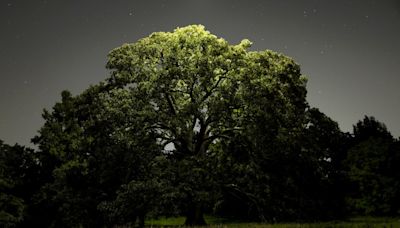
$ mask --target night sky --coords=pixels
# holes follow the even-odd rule
[[[210,32],[235,44],[246,37],[253,42],[252,50],[272,49],[292,57],[301,65],[303,73],[308,76],[308,100],[311,105],[318,108],[339,123],[342,130],[351,132],[353,124],[367,115],[375,116],[377,120],[384,122],[395,137],[400,136],[400,72],[400,0],[273,0],[145,0],[139,1],[121,0],[0,0],[0,138],[9,144],[19,143],[30,146],[30,140],[37,132],[43,123],[41,115],[43,108],[50,109],[60,98],[61,91],[66,89],[77,95],[91,84],[95,84],[109,76],[105,66],[107,52],[125,43],[131,43],[156,31],[168,31],[191,24],[203,24]]]

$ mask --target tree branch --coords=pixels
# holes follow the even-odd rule
[[[204,97],[203,97],[201,101],[204,102],[208,97],[212,95],[213,90],[216,89],[221,81],[227,77],[220,77],[213,87],[209,90],[207,91],[206,89],[206,93]]]
[[[167,93],[165,93],[166,97],[171,113],[176,116],[176,110],[174,106],[173,102],[169,94]]]

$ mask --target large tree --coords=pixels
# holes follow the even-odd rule
[[[34,141],[38,144],[49,175],[49,183],[43,189],[43,200],[51,199],[53,207],[60,209],[58,224],[97,226],[99,221],[114,223],[129,223],[136,216],[141,216],[158,203],[145,201],[155,195],[161,195],[159,209],[164,210],[174,201],[174,211],[186,215],[186,225],[204,224],[203,211],[212,207],[225,191],[237,191],[244,195],[247,202],[252,202],[259,218],[264,219],[264,207],[283,188],[293,188],[292,178],[284,175],[287,170],[279,168],[279,164],[289,169],[290,165],[285,159],[290,158],[294,161],[302,137],[302,132],[307,122],[306,80],[300,71],[300,67],[289,57],[270,51],[248,51],[251,41],[245,40],[236,45],[231,45],[223,39],[209,33],[203,26],[195,25],[177,29],[173,32],[157,32],[132,44],[126,44],[111,51],[108,57],[107,67],[112,72],[110,77],[76,97],[67,92],[63,92],[63,100],[55,106],[52,112],[44,112],[46,123]],[[97,212],[111,210],[117,213],[110,218],[98,218]],[[274,193],[270,194],[274,183],[284,182],[280,189],[274,187]],[[253,194],[253,187],[258,189],[257,195]],[[282,209],[298,205],[285,205]],[[127,201],[138,206],[133,208]],[[294,197],[295,192],[287,191]],[[271,175],[277,171],[279,175]]]
[[[204,224],[202,211],[211,195],[217,181],[208,168],[216,169],[216,167],[207,167],[222,151],[218,149],[221,142],[232,140],[235,135],[248,142],[249,150],[255,152],[263,146],[282,147],[301,129],[306,107],[305,97],[306,93],[305,77],[301,75],[299,66],[290,58],[271,51],[252,52],[247,50],[250,46],[250,41],[244,40],[237,45],[229,45],[226,41],[211,34],[201,26],[190,26],[177,29],[172,33],[158,32],[133,44],[126,44],[110,52],[107,67],[113,72],[107,83],[114,88],[105,97],[112,109],[135,105],[129,116],[133,123],[140,120],[143,129],[153,133],[176,169],[175,181],[184,202],[181,208],[184,209],[187,217],[186,224]],[[264,154],[257,157],[269,156]]]

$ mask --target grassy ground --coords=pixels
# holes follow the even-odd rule
[[[253,223],[229,222],[229,220],[207,216],[205,217],[208,227],[214,228],[243,228],[247,227],[252,228],[400,228],[400,218],[378,218],[368,217],[354,218],[347,221],[338,221],[318,223],[287,223],[267,224]],[[162,218],[155,220],[155,219],[146,221],[146,226],[151,227],[183,227],[182,224],[184,224],[185,218],[183,217],[179,217],[175,218]]]

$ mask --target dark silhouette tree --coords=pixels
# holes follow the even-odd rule
[[[31,214],[31,206],[33,193],[40,187],[39,176],[40,176],[38,164],[33,150],[16,144],[12,146],[5,144],[0,139],[0,227],[13,227],[21,224],[26,221]]]
[[[349,140],[349,135],[342,132],[339,128],[338,123],[334,121],[314,107],[307,111],[307,125],[304,131],[303,138],[301,142],[301,159],[303,162],[299,170],[303,170],[300,174],[301,186],[305,196],[302,196],[304,205],[301,207],[306,218],[333,219],[343,218],[345,215],[345,201],[344,203],[346,188],[343,187],[347,184],[345,174],[343,171],[343,162],[347,155],[347,151]]]
[[[6,227],[12,227],[19,223],[23,220],[23,214],[25,206],[24,201],[21,197],[15,194],[15,189],[18,182],[21,177],[15,165],[18,166],[22,165],[17,156],[13,147],[9,146],[0,141],[0,207],[0,225]]]
[[[394,215],[398,213],[399,206],[397,205],[399,194],[400,182],[398,178],[396,165],[393,165],[398,162],[399,152],[397,145],[391,134],[387,130],[384,124],[378,121],[373,117],[366,117],[363,120],[358,122],[354,127],[352,143],[353,146],[349,149],[346,162],[348,173],[348,177],[352,184],[352,189],[349,194],[349,206],[353,208],[358,213],[370,215]]]
[[[47,173],[48,179],[37,198],[38,204],[46,205],[50,218],[44,226],[76,226],[95,227],[111,223],[118,224],[118,222],[103,214],[104,208],[100,206],[114,199],[121,186],[135,180],[146,180],[147,167],[151,166],[151,161],[159,151],[151,134],[144,134],[140,127],[140,122],[136,122],[136,127],[129,122],[131,131],[126,124],[128,120],[125,116],[127,109],[122,107],[116,110],[106,109],[102,97],[108,94],[107,87],[101,84],[91,87],[79,96],[73,96],[65,90],[62,94],[62,101],[54,106],[52,112],[46,111],[43,116],[46,121],[40,131],[40,135],[34,138],[33,142],[39,146],[42,166]]]
[[[393,136],[391,134],[387,129],[385,124],[378,121],[373,117],[365,116],[363,120],[358,121],[353,127],[353,140],[352,140],[354,144],[367,140],[372,137],[386,139],[391,141],[393,140]]]

